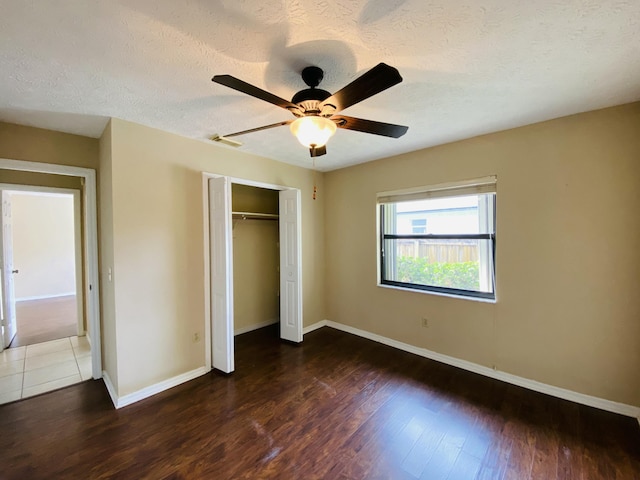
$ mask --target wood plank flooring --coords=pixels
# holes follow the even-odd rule
[[[281,343],[272,327],[236,337],[236,372],[229,377],[212,373],[123,409],[114,411],[102,382],[88,382],[31,399],[0,406],[0,479],[103,479],[423,479],[640,479],[640,428],[636,420],[578,405],[489,379],[325,327],[306,336],[302,347]]]
[[[11,348],[45,342],[77,335],[77,320],[76,299],[75,295],[59,297],[16,302],[17,333],[10,346]]]

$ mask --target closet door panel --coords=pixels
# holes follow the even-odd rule
[[[226,177],[209,179],[210,244],[210,255],[212,334],[212,347],[213,367],[225,373],[231,373],[234,369],[233,314],[232,230],[231,219],[231,194],[230,183]]]
[[[301,199],[300,190],[282,190],[280,194],[279,204],[280,252],[280,333],[282,339],[298,343],[303,340],[302,323],[302,289],[301,282],[302,278],[301,263],[301,227],[300,223]]]

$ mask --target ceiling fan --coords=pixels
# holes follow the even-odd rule
[[[398,125],[340,115],[339,112],[351,106],[377,94],[401,82],[402,78],[396,68],[380,63],[334,94],[316,87],[320,84],[324,75],[323,70],[316,66],[309,66],[303,69],[301,76],[308,88],[298,92],[288,101],[230,75],[217,75],[212,78],[213,82],[223,85],[290,111],[297,118],[221,136],[214,136],[213,140],[222,140],[227,138],[281,126],[289,125],[292,132],[304,146],[309,148],[311,157],[316,157],[326,154],[326,143],[338,128],[385,136],[395,138],[399,138],[407,132],[408,126]]]

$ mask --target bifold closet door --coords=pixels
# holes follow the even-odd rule
[[[225,177],[209,178],[210,246],[211,304],[212,322],[211,339],[213,363],[213,367],[225,373],[232,373],[234,368],[233,313],[232,233],[231,216],[231,188],[229,180]]]
[[[280,333],[282,339],[298,343],[303,340],[302,317],[302,290],[301,283],[302,279],[301,262],[301,227],[300,223],[301,195],[299,190],[282,190],[279,194],[280,261]]]

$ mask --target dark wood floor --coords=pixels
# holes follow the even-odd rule
[[[76,295],[16,302],[16,311],[17,333],[12,342],[10,348],[45,342],[77,335],[77,324]]]
[[[101,381],[91,381],[31,399],[0,406],[0,479],[108,478],[137,479],[445,479],[640,479],[640,428],[635,420],[549,397],[453,368],[328,328],[306,335],[303,347],[281,343],[269,328],[236,337],[236,372],[228,377],[212,373],[118,411],[114,410]]]

